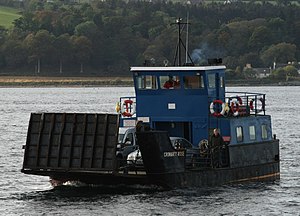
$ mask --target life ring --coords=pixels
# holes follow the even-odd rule
[[[204,156],[208,156],[209,150],[209,146],[208,141],[207,139],[203,139],[199,142],[198,146],[200,150],[200,155]]]
[[[239,103],[239,105],[242,105],[243,103],[242,98],[238,96],[236,97]]]
[[[230,106],[230,108],[233,114],[233,116],[235,116],[239,115],[239,111],[240,103],[237,98],[233,98],[231,101]]]
[[[129,100],[124,100],[122,104],[121,109],[120,111],[123,116],[126,117],[130,117],[134,115],[136,111],[135,103],[132,100],[128,99]]]
[[[221,116],[225,114],[225,105],[222,100],[213,100],[215,101],[211,102],[210,107],[210,112],[213,116],[217,117]],[[223,107],[222,108],[221,112],[216,112],[214,109],[215,104],[219,104]]]
[[[254,101],[255,100],[251,99],[250,98],[249,105],[250,110],[253,110],[254,108],[254,104],[253,106]]]
[[[239,105],[243,105],[243,102],[241,97],[239,96],[232,96],[234,97],[229,97],[228,100],[228,104],[231,104],[231,102],[234,98],[235,99],[238,101]]]
[[[261,101],[261,106],[262,107],[258,108],[258,112],[263,111],[265,111],[265,101],[263,97],[262,97],[260,98],[259,99],[260,103]]]

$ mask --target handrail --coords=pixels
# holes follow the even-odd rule
[[[226,92],[225,94],[225,98],[220,98],[210,97],[209,96],[208,101],[210,105],[210,113],[214,115],[215,116],[220,117],[225,116],[223,117],[234,116],[248,116],[252,114],[257,115],[261,114],[264,115],[266,110],[265,107],[266,95],[261,93],[243,92]]]

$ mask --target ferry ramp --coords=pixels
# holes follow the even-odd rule
[[[28,130],[26,145],[24,147],[25,150],[22,173],[50,176],[56,174],[69,172],[78,173],[91,172],[89,173],[106,172],[114,173],[116,166],[116,151],[119,123],[119,116],[115,114],[79,113],[32,113],[30,119]]]

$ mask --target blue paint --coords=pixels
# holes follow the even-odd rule
[[[229,138],[232,145],[236,144],[251,143],[268,140],[272,140],[271,120],[270,116],[265,115],[265,104],[260,101],[265,101],[265,94],[242,92],[225,92],[225,66],[220,66],[188,67],[183,66],[179,67],[132,67],[131,70],[133,76],[135,88],[136,98],[132,99],[135,103],[136,113],[131,117],[125,117],[121,118],[120,126],[124,126],[124,121],[131,119],[136,121],[141,120],[149,123],[152,128],[169,132],[170,136],[177,136],[186,138],[196,146],[201,140],[205,139],[209,140],[209,136],[214,128],[220,128],[222,136]],[[242,141],[237,141],[236,127],[243,127],[243,137]],[[262,124],[266,125],[267,131],[267,136],[262,140]],[[220,112],[224,109],[226,101],[228,102],[229,112]],[[255,140],[252,133],[250,138],[249,126],[253,132],[255,127]],[[167,89],[165,82],[169,82],[172,87]],[[222,113],[216,116],[210,112]],[[124,105],[121,98],[120,103]]]

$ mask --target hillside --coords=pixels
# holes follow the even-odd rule
[[[221,1],[213,0],[206,4],[201,0],[197,4],[192,0],[190,5],[175,3],[171,1],[126,1],[122,0],[90,1],[86,4],[61,1],[43,1],[30,5],[24,5],[25,14],[17,20],[11,31],[0,31],[0,75],[41,76],[68,76],[72,77],[83,76],[118,76],[122,77],[130,75],[129,68],[146,64],[163,66],[175,64],[174,59],[174,50],[176,46],[178,30],[173,24],[177,23],[178,17],[182,17],[184,23],[188,12],[190,25],[189,32],[186,26],[181,28],[182,40],[187,41],[185,36],[189,35],[188,45],[191,61],[196,65],[208,65],[208,59],[219,58],[227,68],[227,79],[238,80],[255,80],[260,77],[260,71],[269,71],[269,78],[278,81],[285,80],[289,77],[298,77],[300,53],[300,6],[294,1],[283,0],[269,1],[239,1],[225,4]],[[185,52],[181,52],[181,61],[185,58]]]
[[[11,27],[14,20],[20,17],[21,16],[19,12],[20,12],[19,10],[12,8],[8,7],[0,6],[0,26],[4,26],[6,28]]]

